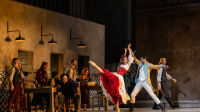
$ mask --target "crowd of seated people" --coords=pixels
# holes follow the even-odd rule
[[[68,72],[61,74],[60,77],[55,77],[59,75],[53,71],[51,79],[49,77],[47,71],[48,67],[48,63],[43,61],[40,67],[36,72],[35,77],[35,86],[36,88],[40,88],[52,86],[57,87],[57,90],[61,92],[62,94],[58,96],[58,100],[60,111],[62,112],[66,109],[67,112],[68,112],[70,107],[70,103],[74,103],[74,111],[77,112],[78,108],[78,102],[81,94],[82,100],[81,98],[81,103],[85,111],[86,111],[86,105],[89,105],[89,91],[83,87],[87,86],[87,84],[90,79],[88,74],[89,72],[88,68],[84,67],[81,72],[80,76],[78,76],[76,70],[77,64],[77,60],[72,60],[71,63],[72,65]],[[19,97],[21,93],[17,96],[15,94],[21,89],[17,90],[19,86],[16,84],[22,84],[20,83],[24,80],[20,80],[24,78],[24,77],[23,73],[18,66],[20,63],[19,59],[17,59],[17,58],[13,60],[13,67],[11,77],[11,81],[10,82],[15,86],[11,86],[12,92],[9,102],[10,106],[13,103],[16,107],[17,112],[19,109],[20,102],[11,101],[14,99],[16,99],[15,96],[18,98]],[[36,107],[38,109],[44,109],[48,112],[50,111],[50,94],[48,93],[34,93],[31,105]],[[10,108],[8,105],[8,110],[10,110]],[[65,108],[64,110],[64,106],[65,104]]]

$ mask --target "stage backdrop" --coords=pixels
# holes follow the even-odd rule
[[[147,55],[149,61],[157,65],[159,61],[159,58],[163,57],[167,57],[167,63],[170,67],[168,73],[178,80],[178,84],[174,84],[168,80],[168,89],[171,91],[169,92],[172,96],[172,100],[177,102],[182,107],[200,107],[200,91],[199,87],[200,83],[199,78],[200,80],[200,68],[199,64],[200,60],[200,20],[200,8],[198,5],[197,7],[169,8],[150,10],[136,11],[136,47],[137,51],[136,55],[137,57]],[[148,100],[152,101],[148,94],[143,91],[137,98],[137,100],[142,101]],[[154,87],[156,87],[156,72],[152,71],[151,75]]]

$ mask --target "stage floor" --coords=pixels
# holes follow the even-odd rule
[[[167,112],[200,112],[200,108],[178,108],[173,110],[169,108],[166,108]],[[161,110],[153,110],[150,108],[137,108],[133,111],[136,112],[161,112]],[[93,111],[90,109],[89,109],[85,112],[107,112],[102,110],[100,111],[96,109]],[[128,112],[128,109],[121,109],[121,112]],[[109,112],[116,112],[112,110],[108,110],[110,111],[106,111]],[[85,111],[80,111],[83,112]]]

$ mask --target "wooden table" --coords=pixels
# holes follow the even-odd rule
[[[49,93],[50,95],[50,100],[51,112],[54,112],[55,111],[54,106],[54,93],[57,92],[56,88],[52,87],[47,87],[43,88],[32,88],[28,89],[28,88],[25,89],[25,93],[27,93],[28,105],[28,112],[31,112],[31,108],[30,97],[30,93]]]

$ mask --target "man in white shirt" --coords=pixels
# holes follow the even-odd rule
[[[165,112],[165,110],[162,106],[160,101],[156,95],[154,93],[152,89],[150,75],[150,71],[153,69],[157,69],[162,68],[167,65],[154,65],[148,62],[147,61],[145,56],[140,58],[140,61],[136,58],[134,54],[132,53],[133,57],[134,55],[134,60],[139,67],[138,68],[136,77],[135,82],[136,84],[132,93],[131,92],[131,97],[130,112],[134,112],[133,111],[135,100],[135,98],[139,92],[140,92],[142,88],[146,88],[145,89],[151,97],[156,103],[161,110],[162,108],[162,112]]]
[[[143,66],[140,68],[139,75],[140,73],[139,77],[139,81],[144,81],[146,78],[144,71],[144,66]]]
[[[69,72],[69,78],[70,78],[74,81],[76,81],[77,77],[77,71],[76,70],[78,63],[76,59],[72,59],[74,60],[71,60],[71,64],[72,64],[70,69]]]

